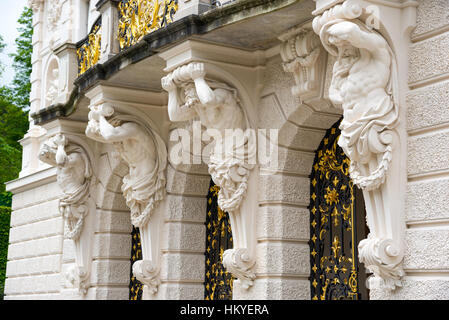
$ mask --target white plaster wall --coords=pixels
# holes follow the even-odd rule
[[[164,232],[162,245],[161,280],[157,299],[182,300],[204,300],[205,249],[206,229],[204,224],[206,217],[206,197],[211,178],[207,172],[207,167],[203,165],[195,165],[190,168],[176,167],[168,164],[167,171],[167,193],[168,209],[165,213],[164,221]]]
[[[95,22],[100,15],[101,14],[97,11],[95,6],[98,1],[99,0],[90,0],[89,2],[88,17],[88,21],[87,32],[89,32]]]
[[[131,239],[132,226],[130,219],[130,213],[121,191],[122,179],[128,172],[128,166],[118,157],[113,156],[113,149],[111,145],[102,145],[101,155],[98,161],[97,171],[98,182],[96,187],[97,201],[96,223],[93,244],[93,251],[90,283],[91,287],[85,299],[106,300],[128,300],[129,294]],[[67,241],[67,245],[72,245],[72,241]],[[68,293],[66,298],[72,298]],[[64,263],[70,262],[67,258]]]
[[[279,129],[279,154],[277,166],[269,165],[261,167],[259,182],[259,213],[257,217],[257,257],[256,272],[257,278],[249,296],[256,299],[297,299],[310,300],[310,283],[308,279],[310,272],[310,251],[308,243],[310,226],[308,205],[309,205],[310,186],[309,177],[312,168],[315,152],[327,129],[339,119],[339,111],[335,109],[318,112],[311,107],[300,103],[291,93],[291,89],[294,85],[293,75],[284,71],[280,55],[275,55],[267,61],[264,73],[262,94],[258,112],[260,128]]]
[[[449,58],[449,2],[445,0],[418,0],[417,20],[418,24],[412,35],[412,42],[409,55],[409,82],[410,90],[406,95],[408,143],[408,179],[406,201],[406,242],[407,248],[404,260],[404,268],[406,272],[402,288],[390,293],[371,291],[371,298],[390,299],[449,299],[449,209],[447,205],[449,180]]]
[[[58,198],[61,193],[53,175],[51,181],[37,187],[27,189],[17,193],[13,196],[13,200],[7,269],[5,287],[5,299],[60,299],[61,279],[60,275],[63,243],[63,222],[58,207]]]

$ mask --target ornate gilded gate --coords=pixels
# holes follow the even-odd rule
[[[219,188],[211,179],[209,190],[207,197],[206,235],[205,270],[205,300],[232,300],[232,292],[233,280],[231,274],[226,271],[222,263],[223,252],[233,247],[232,234],[231,226],[228,214],[220,209],[217,203]]]
[[[349,172],[350,161],[337,143],[340,135],[340,120],[328,130],[317,151],[310,179],[310,228],[311,296],[313,300],[319,300],[362,299],[366,298],[366,290],[364,280],[366,276],[363,267],[359,266],[357,255],[357,244],[365,234],[364,214],[363,196],[357,196],[358,202],[355,200],[358,190],[350,179]]]
[[[132,266],[136,260],[142,260],[141,242],[139,229],[134,227],[131,234],[132,238],[131,249],[131,268],[130,273],[129,296],[129,300],[142,300],[143,284],[135,278],[132,272]]]

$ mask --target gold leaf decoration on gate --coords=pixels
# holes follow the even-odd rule
[[[130,271],[129,294],[129,300],[142,300],[143,290],[143,285],[140,281],[136,279],[133,273],[132,268],[135,261],[142,260],[142,250],[141,243],[140,232],[138,228],[133,227],[131,235],[131,264]]]
[[[233,280],[232,276],[224,267],[222,263],[223,255],[224,251],[233,247],[232,231],[228,213],[222,211],[218,205],[218,195],[220,188],[211,181],[207,198],[206,234],[205,268],[205,300],[232,300]]]
[[[349,176],[350,161],[338,144],[340,133],[338,121],[327,133],[316,153],[315,161],[310,179],[310,216],[311,236],[310,240],[311,282],[312,300],[349,299],[359,299],[359,291],[355,228],[354,217],[354,185]]]
[[[98,63],[101,53],[101,15],[98,20],[94,24],[91,31],[88,35],[83,41],[79,43],[77,47],[78,69],[78,75],[82,75],[84,73],[89,69]]]
[[[133,45],[140,41],[146,35],[164,27],[173,22],[173,17],[178,9],[178,0],[122,0],[118,5],[119,13],[118,38],[120,44],[120,48],[124,49]]]

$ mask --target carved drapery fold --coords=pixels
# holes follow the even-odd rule
[[[140,230],[142,245],[142,254],[143,260],[136,261],[132,267],[134,276],[145,285],[144,291],[148,291],[152,295],[156,294],[160,283],[160,256],[159,237],[161,229],[161,213],[155,215],[165,197],[166,191],[166,180],[165,173],[167,162],[167,152],[165,144],[161,137],[144,122],[136,116],[120,114],[116,115],[113,107],[105,102],[105,104],[90,106],[89,121],[86,131],[87,136],[99,142],[113,144],[120,157],[129,165],[129,173],[123,178],[122,191],[131,213],[131,223]]]
[[[395,57],[388,43],[381,34],[366,25],[363,20],[364,9],[358,3],[347,1],[327,10],[313,20],[313,29],[319,35],[326,50],[336,57],[329,96],[334,105],[342,106],[344,118],[340,126],[341,132],[339,144],[351,161],[350,174],[355,184],[363,190],[367,212],[367,221],[371,232],[367,239],[360,242],[359,247],[360,260],[374,276],[380,278],[389,290],[401,285],[400,279],[403,274],[402,264],[403,254],[403,223],[392,193],[399,189],[397,185],[401,159],[401,155],[398,147],[400,143],[397,128],[399,123],[398,104],[395,94],[397,89]]]
[[[91,195],[91,188],[93,176],[90,159],[85,149],[78,144],[71,141],[64,135],[58,134],[46,141],[42,146],[39,153],[40,160],[53,166],[57,167],[57,181],[62,191],[62,195],[59,201],[59,210],[65,223],[65,238],[74,241],[75,247],[75,264],[65,273],[65,277],[72,286],[77,287],[81,294],[86,294],[89,285],[88,281],[90,273],[90,249],[91,237],[90,229],[85,227],[86,219],[94,214],[95,207],[95,203]]]
[[[254,235],[252,230],[253,212],[246,200],[252,172],[255,167],[255,159],[257,150],[255,138],[250,128],[249,122],[241,105],[238,97],[237,90],[224,83],[206,79],[205,63],[192,63],[179,67],[162,79],[162,86],[169,94],[169,103],[168,108],[170,121],[185,121],[199,117],[202,124],[214,138],[210,159],[208,165],[210,174],[215,184],[221,188],[218,197],[218,206],[229,214],[233,233],[234,247],[225,251],[223,255],[223,266],[239,280],[243,287],[247,289],[252,286],[255,276],[253,269],[255,262],[252,242]],[[241,136],[237,143],[231,142],[226,134],[226,129],[233,129],[240,130]],[[247,206],[246,210],[242,209],[243,204]]]

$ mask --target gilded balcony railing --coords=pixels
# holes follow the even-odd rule
[[[146,35],[164,27],[173,22],[173,17],[178,9],[178,0],[122,0],[118,7],[119,15],[118,38],[121,50],[133,45],[141,40]]]
[[[101,15],[96,21],[92,27],[90,32],[86,38],[78,43],[77,46],[78,70],[78,75],[81,75],[96,64],[97,64],[100,58],[101,50]]]

